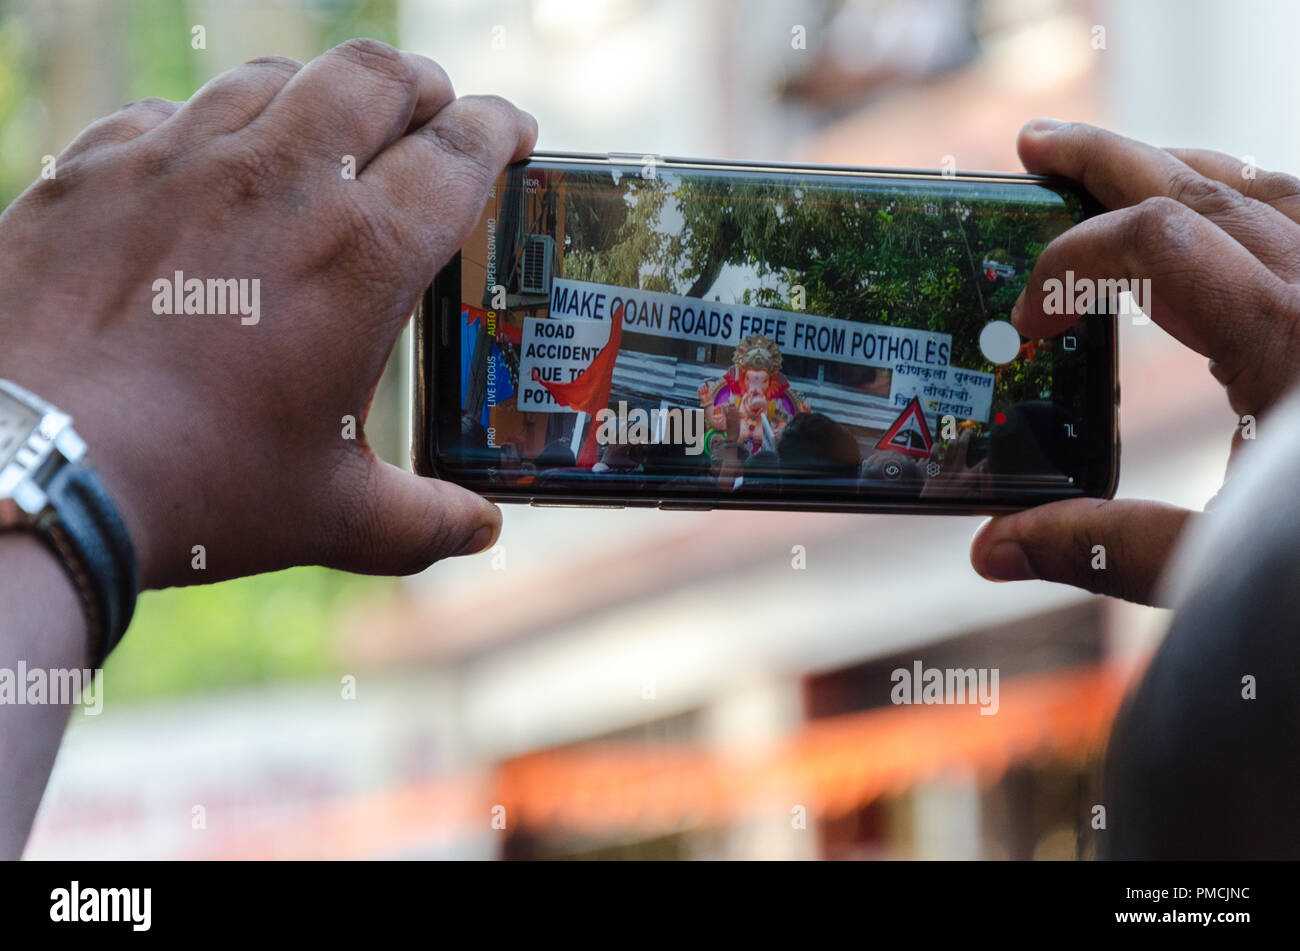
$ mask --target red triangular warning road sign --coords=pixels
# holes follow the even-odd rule
[[[925,458],[929,456],[933,445],[932,438],[923,414],[919,398],[914,396],[912,400],[876,445],[876,449],[901,452],[913,456]]]

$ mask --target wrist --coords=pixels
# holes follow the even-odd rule
[[[149,431],[139,411],[132,411],[117,389],[107,382],[98,394],[69,381],[87,380],[86,375],[63,372],[49,365],[22,359],[12,351],[6,360],[0,362],[0,379],[9,379],[71,416],[73,429],[86,445],[85,464],[93,468],[121,522],[134,552],[138,578],[143,589],[155,576],[156,532],[161,521],[155,514],[157,499],[161,497],[166,473],[150,472],[141,452],[124,437],[119,424],[129,420],[128,429]]]
[[[14,623],[0,627],[8,641],[0,646],[3,656],[42,668],[60,668],[83,667],[90,659],[87,624],[74,585],[50,549],[35,535],[24,532],[0,532],[0,596],[4,599],[6,617],[10,621],[23,616],[40,617],[43,623],[33,628]]]
[[[118,643],[131,619],[139,589],[138,564],[133,541],[117,507],[98,473],[87,460],[87,446],[69,413],[41,395],[13,381],[0,378],[0,528],[37,538],[51,553],[71,583],[84,613],[89,640],[88,656],[97,667]]]
[[[147,490],[151,483],[149,479],[129,471],[107,440],[92,434],[85,437],[89,447],[87,461],[94,468],[122,522],[135,552],[138,582],[141,590],[157,586],[156,550],[159,519],[148,501]]]

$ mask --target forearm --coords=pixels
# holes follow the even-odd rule
[[[16,703],[18,693],[28,686],[18,680],[20,663],[27,672],[81,669],[87,664],[85,619],[71,582],[43,543],[32,534],[0,532],[0,676],[5,682],[0,689],[0,860],[20,857],[56,755],[68,716],[68,704],[47,701],[62,699],[47,690],[44,703]]]

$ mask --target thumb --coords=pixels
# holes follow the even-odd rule
[[[1127,500],[1076,499],[1049,504],[987,521],[972,539],[971,564],[980,575],[994,581],[1041,579],[1065,584],[1143,604],[1153,604],[1159,578],[1191,511],[1155,502]]]
[[[500,533],[501,513],[494,504],[455,484],[417,475],[376,459],[369,477],[365,503],[337,557],[331,560],[333,567],[365,574],[405,575],[420,571],[442,558],[479,553],[491,547]]]

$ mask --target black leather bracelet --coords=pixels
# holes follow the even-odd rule
[[[75,586],[87,618],[91,666],[98,669],[121,639],[132,618],[139,586],[137,560],[128,532],[100,479],[93,469],[83,463],[70,463],[59,468],[45,487],[51,505],[35,524],[35,530],[51,547]]]

